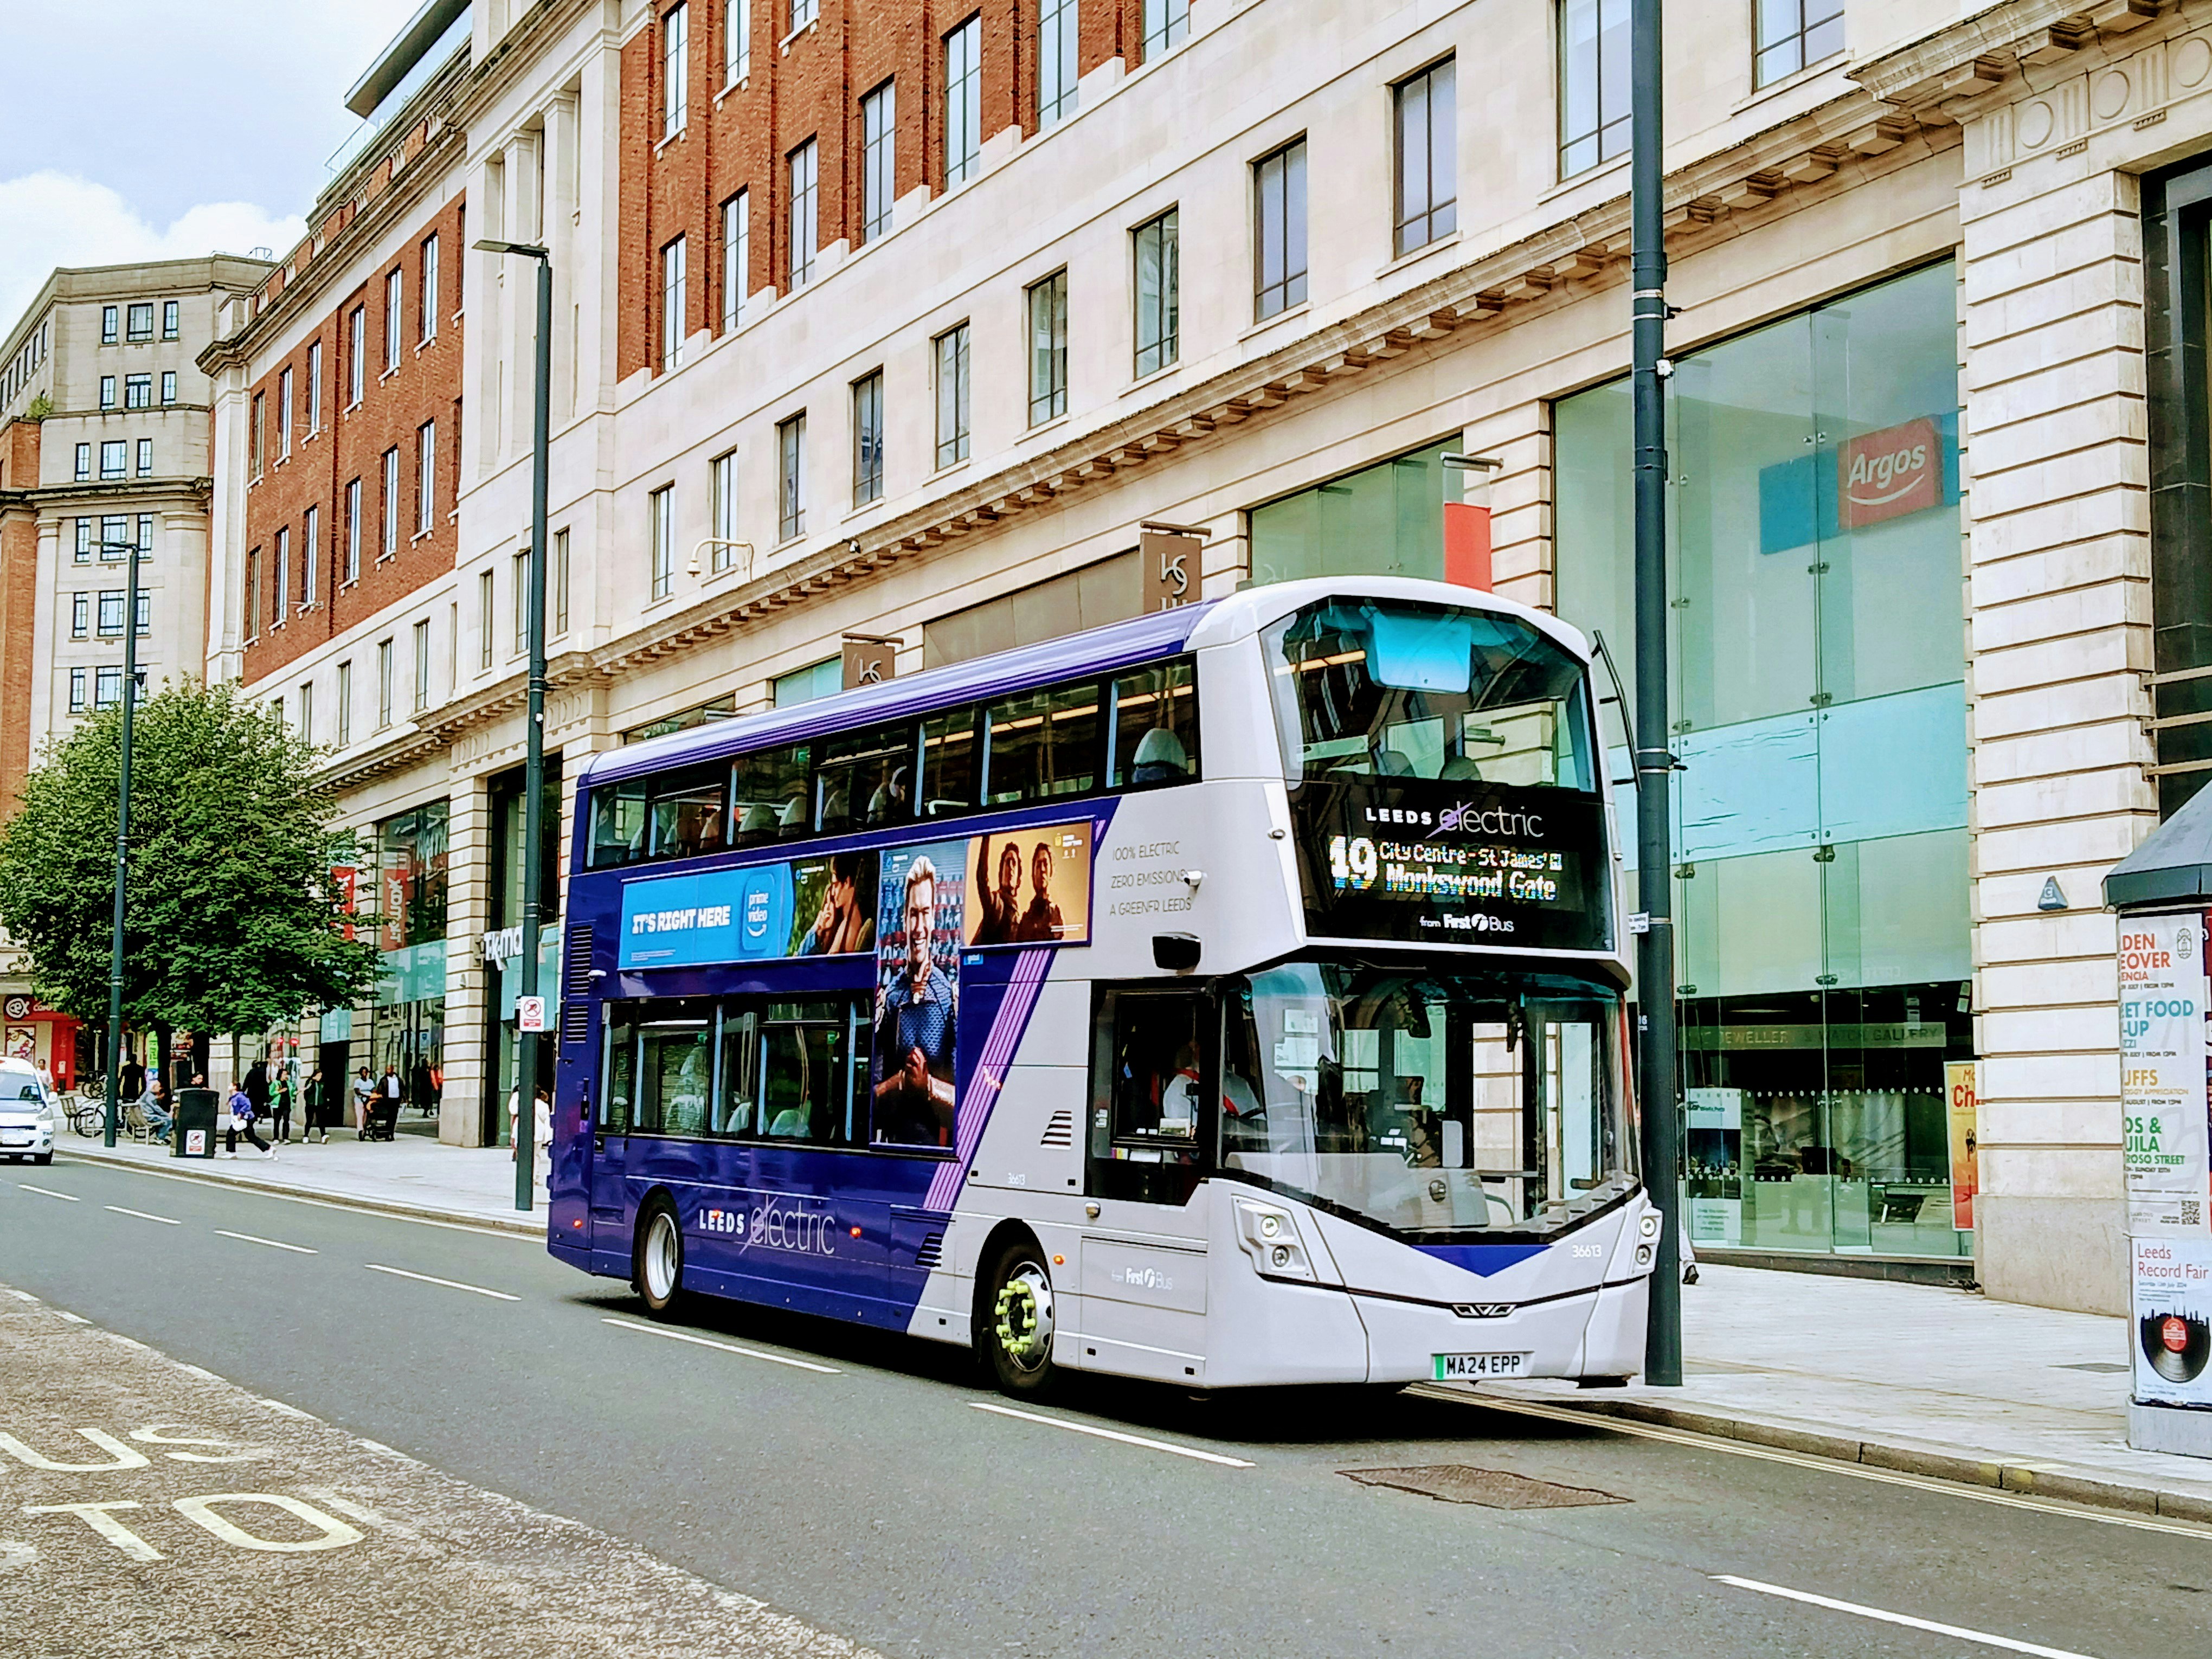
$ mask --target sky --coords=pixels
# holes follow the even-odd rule
[[[343,103],[346,92],[421,0],[74,0],[74,3],[10,5],[9,58],[38,90],[0,125],[0,337],[10,331],[52,268],[270,248],[281,254],[303,234],[305,213],[328,179],[325,162],[361,125]]]

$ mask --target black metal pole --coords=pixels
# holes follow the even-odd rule
[[[543,879],[544,710],[546,686],[544,614],[547,562],[552,278],[549,253],[537,252],[535,386],[532,488],[532,544],[528,563],[528,665],[525,793],[520,998],[538,997]],[[514,1122],[516,1210],[527,1213],[533,1208],[534,1123],[539,1036],[518,1030],[516,1111]]]
[[[129,544],[121,738],[118,792],[118,823],[114,861],[115,886],[111,946],[107,1083],[103,1144],[112,1149],[117,1143],[119,1111],[119,1079],[122,1062],[125,896],[128,866],[128,839],[136,684],[136,647],[141,548],[135,543]],[[102,543],[103,555],[112,544]]]
[[[1669,744],[1663,380],[1666,256],[1663,246],[1661,0],[1632,0],[1632,255],[1634,453],[1635,592],[1639,904],[1647,919],[1639,959],[1640,1076],[1645,1184],[1662,1218],[1650,1293],[1644,1380],[1654,1385],[1678,1386],[1681,1383],[1680,1276],[1678,1237],[1680,1147],[1669,795],[1674,760]]]

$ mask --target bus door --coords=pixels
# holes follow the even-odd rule
[[[605,1030],[596,1112],[589,1120],[592,1128],[581,1148],[588,1197],[590,1248],[596,1253],[629,1253],[631,1243],[627,1229],[625,1178],[629,1134],[634,1118],[636,1076],[636,1027],[629,1018],[610,1018]]]
[[[1094,1024],[1086,1187],[1091,1197],[1123,1200],[1107,1213],[1112,1227],[1095,1224],[1083,1234],[1080,1259],[1081,1328],[1087,1344],[1114,1369],[1178,1381],[1202,1373],[1207,1267],[1206,1223],[1188,1206],[1212,1167],[1219,1098],[1217,1004],[1211,990],[1132,988],[1104,991]]]

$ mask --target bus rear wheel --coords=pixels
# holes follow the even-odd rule
[[[1054,1294],[1050,1274],[1042,1251],[1032,1241],[1018,1238],[999,1251],[986,1282],[988,1288],[976,1340],[998,1389],[1007,1395],[1036,1399],[1048,1391],[1058,1379],[1051,1352],[1054,1330]]]
[[[649,1203],[640,1220],[635,1283],[649,1311],[655,1317],[669,1317],[683,1298],[684,1246],[681,1230],[672,1206],[664,1199]]]

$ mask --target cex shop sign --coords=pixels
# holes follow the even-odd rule
[[[1848,441],[1838,453],[1838,526],[1848,531],[1938,506],[1943,498],[1942,453],[1933,419],[1925,416]]]

